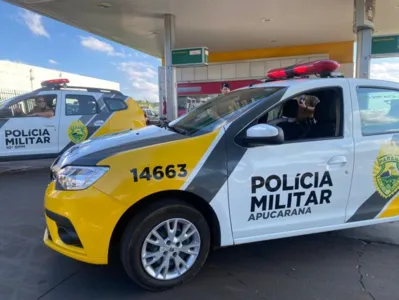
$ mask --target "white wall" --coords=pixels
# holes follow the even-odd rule
[[[176,78],[178,83],[185,82],[192,82],[230,80],[239,80],[264,78],[266,73],[272,69],[276,68],[285,67],[290,65],[312,61],[320,59],[327,59],[329,58],[328,54],[322,54],[318,55],[301,56],[254,60],[224,63],[216,63],[203,67],[198,67],[176,68]],[[342,64],[340,68],[336,71],[343,73],[346,77],[353,77],[353,64]]]
[[[353,78],[355,77],[354,68],[354,63],[343,63],[345,64],[341,64],[340,68],[336,71],[343,73],[345,77],[349,78]]]
[[[57,70],[48,69],[24,64],[2,60],[0,60],[0,89],[6,89],[22,91],[29,91],[33,89],[41,88],[41,82],[46,80],[60,78],[65,78],[69,79],[71,85],[89,87],[94,87],[108,89],[120,90],[120,84],[116,82],[108,81],[96,78],[83,76],[81,75],[64,72]],[[33,80],[31,80],[31,75],[32,73]]]

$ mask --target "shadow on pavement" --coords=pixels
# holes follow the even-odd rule
[[[45,247],[42,242],[44,225],[43,196],[49,177],[47,169],[34,172],[21,172],[0,176],[0,300],[23,300],[42,299],[46,300],[129,299],[217,300],[254,299],[278,299],[361,300],[365,299],[392,300],[399,299],[399,287],[396,281],[399,273],[399,246],[379,243],[365,243],[361,240],[339,236],[347,234],[356,237],[352,231],[306,236],[265,242],[221,249],[213,253],[200,273],[190,282],[177,288],[161,293],[145,292],[133,284],[119,264],[105,267],[88,265],[71,260]]]
[[[213,299],[370,299],[369,291],[363,290],[358,269],[360,256],[364,243],[357,240],[338,237],[327,234],[318,235],[282,240],[265,242],[219,250],[213,253],[201,272],[190,282],[174,289],[161,293],[154,293],[146,292],[135,286],[129,279],[120,265],[102,267],[85,265],[81,264],[76,272],[64,282],[40,299],[149,299],[185,299],[189,298],[194,300]],[[382,268],[385,265],[381,262],[375,264],[375,272],[380,272],[380,280],[391,281],[390,276],[395,276],[395,270],[391,268]],[[386,253],[392,259],[399,259],[398,250],[393,248]]]
[[[0,162],[0,174],[3,174],[13,172],[35,171],[38,171],[42,169],[48,169],[51,165],[54,160],[55,159],[44,159],[42,160],[36,160],[16,161],[4,162]]]

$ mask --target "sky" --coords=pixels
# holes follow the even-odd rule
[[[0,41],[2,41],[0,48],[0,60],[7,60],[47,68],[113,81],[120,83],[122,92],[138,100],[158,101],[158,68],[161,64],[161,60],[141,52],[107,40],[54,20],[17,7],[0,0]]]
[[[0,49],[0,60],[6,60],[88,76],[113,81],[120,82],[122,92],[139,100],[158,101],[158,68],[161,64],[161,60],[143,53],[99,37],[51,19],[11,5],[0,0],[0,40],[2,41]],[[399,81],[399,58],[372,59],[371,70],[371,78],[388,80]]]

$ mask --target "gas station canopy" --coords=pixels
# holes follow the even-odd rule
[[[203,46],[208,47],[210,52],[209,59],[212,63],[212,54],[257,49],[274,48],[348,41],[353,41],[355,37],[353,30],[354,6],[353,0],[203,0],[66,0],[6,0],[11,3],[130,47],[157,57],[164,57],[164,14],[175,15],[175,48]],[[395,34],[398,30],[399,0],[381,0],[376,2],[375,35]]]
[[[349,77],[353,77],[356,65],[356,76],[368,79],[372,54],[373,36],[385,36],[376,43],[379,54],[399,55],[399,41],[397,21],[399,16],[399,0],[183,0],[5,0],[11,3],[22,7],[162,59],[164,67],[160,68],[158,72],[159,99],[163,102],[164,113],[171,120],[175,119],[181,106],[185,104],[187,93],[177,92],[177,89],[195,91],[197,101],[220,92],[218,86],[227,80],[235,89],[248,84],[248,80],[261,79],[271,69],[317,59],[332,59],[340,64],[339,72]],[[353,51],[355,38],[358,45],[355,65]]]

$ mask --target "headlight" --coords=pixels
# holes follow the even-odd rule
[[[93,184],[107,172],[109,168],[107,167],[99,167],[95,166],[91,167],[75,166],[69,166],[60,170],[56,175],[58,183],[66,190],[81,190],[85,189],[89,187]]]

